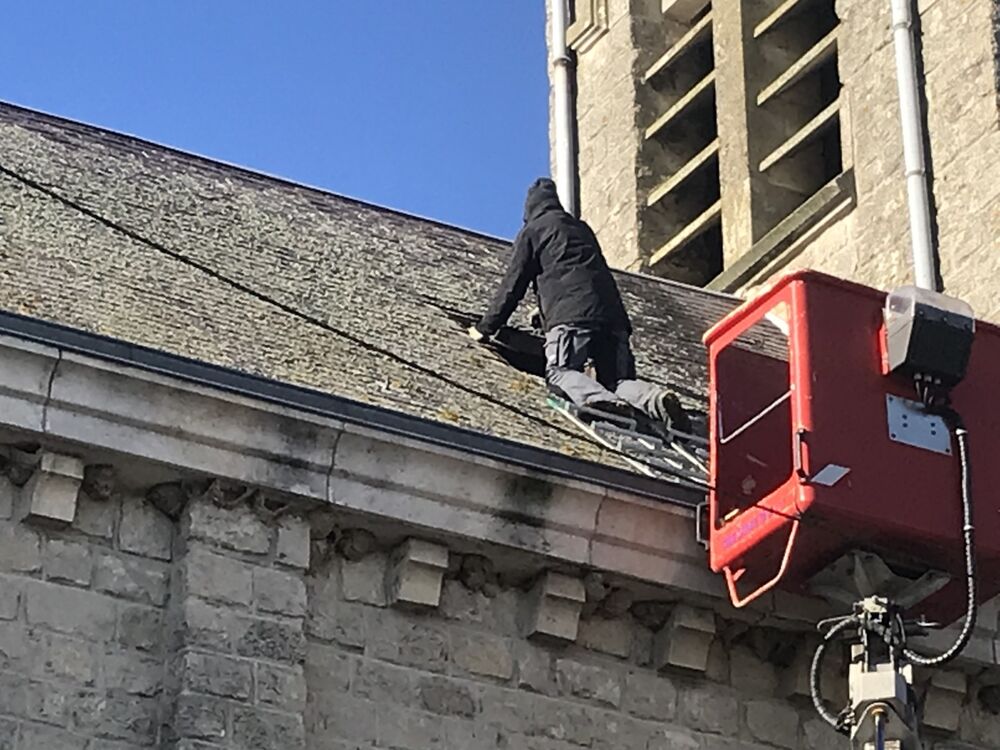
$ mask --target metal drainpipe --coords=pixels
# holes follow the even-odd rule
[[[914,36],[913,31],[912,0],[891,0],[892,20],[902,132],[915,283],[919,287],[936,291],[937,284],[931,222],[922,115],[920,105]]]
[[[572,87],[572,63],[566,41],[566,34],[568,22],[567,0],[551,0],[551,64],[554,99],[553,113],[555,146],[555,180],[561,203],[565,209],[574,216],[578,215],[576,188],[576,150],[574,141]]]

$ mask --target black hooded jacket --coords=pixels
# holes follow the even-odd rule
[[[630,334],[631,325],[615,281],[607,265],[596,237],[588,225],[562,209],[553,180],[539,179],[530,187],[525,204],[524,225],[515,240],[513,256],[501,285],[487,311],[477,326],[481,333],[492,336],[505,324],[531,284],[536,293],[545,331],[559,325],[574,325],[622,329]]]

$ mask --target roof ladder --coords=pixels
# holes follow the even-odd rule
[[[618,454],[635,469],[647,475],[698,490],[707,490],[708,442],[705,438],[664,427],[661,434],[655,435],[643,430],[637,420],[615,416],[576,405],[554,396],[549,396],[547,402],[550,407],[599,444]]]

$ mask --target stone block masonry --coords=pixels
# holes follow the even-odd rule
[[[798,639],[774,630],[755,636],[756,630],[723,621],[713,614],[667,603],[636,607],[612,621],[599,616],[582,622],[576,643],[532,639],[517,614],[537,603],[537,581],[502,589],[493,597],[469,589],[457,575],[445,578],[439,606],[434,610],[391,607],[383,600],[360,601],[344,588],[343,569],[351,568],[351,588],[366,588],[356,577],[360,569],[372,578],[367,587],[377,588],[392,558],[373,554],[365,568],[335,555],[326,555],[308,573],[307,653],[305,663],[305,728],[308,747],[323,750],[371,748],[474,750],[499,748],[693,750],[713,748],[826,750],[843,747],[845,740],[822,724],[803,696],[788,698],[781,685],[799,679],[808,659],[791,658],[777,645]],[[966,744],[939,747],[986,748],[995,721],[971,694],[956,694],[959,727],[941,735]],[[657,634],[686,628],[700,634],[692,658],[657,659]],[[825,683],[832,702],[843,699],[841,673],[837,669]],[[807,640],[794,648],[806,655]]]
[[[166,724],[163,741],[176,748],[282,748],[293,750],[306,747],[302,713],[306,697],[303,666],[306,656],[304,629],[307,596],[303,566],[308,564],[308,533],[303,533],[303,523],[286,518],[278,525],[259,511],[259,504],[251,491],[228,488],[213,486],[188,503],[181,518],[170,611],[172,640],[168,656],[170,671],[170,707],[174,720]],[[290,538],[297,539],[304,549],[290,549]]]
[[[835,749],[844,741],[819,721],[801,689],[812,642],[805,634],[771,629],[642,588],[649,600],[629,593],[627,582],[591,572],[515,562],[501,548],[480,544],[473,554],[414,536],[416,528],[343,528],[348,519],[272,500],[244,487],[205,482],[175,486],[170,518],[144,497],[128,492],[99,501],[80,493],[76,516],[68,527],[22,521],[13,511],[0,520],[0,747],[4,750],[140,750],[479,750],[516,747],[530,750]],[[921,676],[919,687],[933,748],[997,748],[996,673],[970,664],[961,672]],[[833,656],[823,686],[833,706],[844,702],[842,665]],[[24,498],[1,476],[0,495],[14,509]]]
[[[99,500],[64,484],[53,487],[51,466],[45,465],[41,477],[19,489],[0,476],[0,496],[10,499],[3,504],[26,512],[5,514],[0,523],[0,708],[0,748],[7,750],[127,750],[159,746],[165,710],[165,614],[171,570],[173,525],[138,496],[116,494]],[[57,523],[39,509],[67,507]]]
[[[304,748],[306,586],[303,578],[309,555],[309,528],[303,518],[261,502],[258,496],[241,488],[234,501],[230,488],[213,482],[177,488],[187,501],[179,518],[171,519],[140,494],[126,492],[95,499],[84,490],[63,504],[74,508],[54,524],[47,515],[15,512],[19,508],[47,507],[41,482],[29,481],[22,490],[0,476],[0,497],[4,498],[0,530],[0,744],[4,750],[136,750],[140,748]]]

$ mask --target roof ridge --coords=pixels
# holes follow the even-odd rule
[[[191,151],[186,150],[126,132],[28,107],[0,99],[0,119],[5,119],[5,112],[12,111],[21,116],[48,124],[63,127],[69,126],[81,133],[96,131],[112,138],[143,145],[171,153],[190,160],[236,172],[245,178],[278,183],[285,186],[321,195],[408,219],[414,220],[475,237],[503,244],[510,244],[512,240],[454,224],[335,192],[325,188]]]
[[[36,109],[0,99],[0,120],[9,112],[16,113],[13,122],[26,118],[51,126],[68,127],[83,134],[96,132],[127,143],[147,146],[170,153],[191,161],[237,173],[245,180],[269,182],[335,199],[359,206],[500,244],[509,245],[512,240],[368,201],[341,194],[324,188],[183,149],[129,133]],[[648,274],[622,269],[611,269],[615,275],[637,278],[644,283],[653,283],[700,292],[706,296],[728,300],[739,299],[733,295]]]

